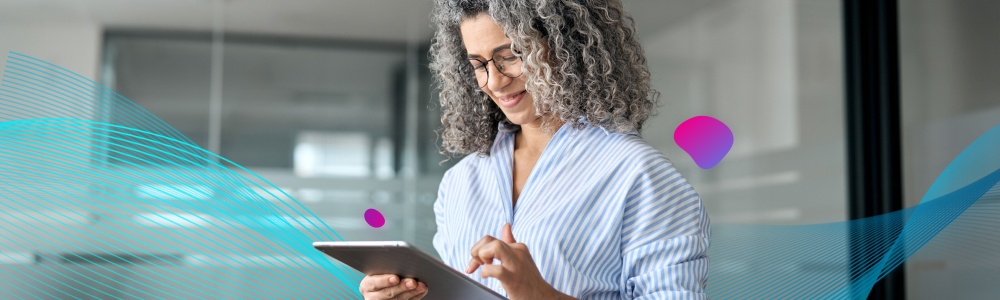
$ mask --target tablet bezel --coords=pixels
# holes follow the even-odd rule
[[[396,274],[406,278],[416,278],[428,285],[429,293],[424,299],[505,299],[506,298],[462,273],[450,267],[438,259],[405,242],[399,241],[322,241],[313,243],[313,247],[331,257],[367,275],[384,274]],[[434,271],[425,271],[429,269]]]

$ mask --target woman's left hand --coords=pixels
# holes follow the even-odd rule
[[[510,223],[504,225],[502,232],[502,241],[490,236],[484,237],[472,247],[471,252],[472,258],[465,272],[470,274],[482,266],[481,276],[496,278],[500,281],[509,298],[513,300],[524,299],[573,299],[558,291],[543,279],[532,258],[525,244],[516,242],[513,236]],[[499,265],[492,265],[494,259],[501,260]]]

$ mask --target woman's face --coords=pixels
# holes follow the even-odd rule
[[[501,28],[488,14],[481,14],[474,17],[463,20],[460,24],[461,35],[470,63],[474,68],[481,67],[476,71],[483,78],[476,78],[482,89],[504,113],[508,120],[517,125],[522,125],[539,122],[540,118],[536,114],[532,97],[526,90],[519,58],[511,59],[510,52],[511,41],[506,37]],[[508,67],[501,72],[497,68],[496,62],[517,68]],[[502,73],[521,75],[513,78]],[[495,58],[496,59],[483,66],[482,63]],[[486,79],[484,85],[482,79]]]

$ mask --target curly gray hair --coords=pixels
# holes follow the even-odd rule
[[[657,106],[658,92],[650,88],[650,77],[644,53],[636,37],[634,21],[624,10],[620,0],[437,0],[433,20],[437,27],[430,50],[431,60],[430,67],[439,85],[442,110],[441,151],[444,155],[479,153],[488,156],[501,122],[513,127],[502,112],[478,86],[461,39],[459,24],[463,20],[486,12],[512,41],[512,48],[518,49],[525,66],[526,90],[532,94],[537,113],[543,116],[543,126],[556,119],[578,128],[586,126],[581,120],[600,126],[611,132],[638,131]]]

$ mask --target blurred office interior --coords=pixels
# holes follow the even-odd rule
[[[439,153],[435,131],[440,125],[436,94],[427,68],[432,0],[300,0],[278,1],[250,0],[0,0],[0,52],[15,51],[46,60],[102,83],[162,118],[196,143],[257,173],[303,203],[347,240],[405,240],[431,253],[435,225],[432,207],[441,176],[453,163]],[[644,125],[643,138],[669,156],[702,197],[714,224],[807,224],[849,220],[847,146],[842,2],[838,0],[626,0],[625,7],[634,17],[652,71],[654,87],[662,93],[659,113]],[[938,174],[971,141],[1000,122],[1000,36],[1000,2],[988,0],[898,0],[903,203],[916,206]],[[1000,269],[994,246],[977,252],[963,251],[913,256],[905,265],[905,291],[908,299],[977,299],[1000,293],[995,281],[981,278]],[[727,123],[736,137],[732,151],[716,168],[701,170],[673,141],[673,129],[681,122],[696,115],[711,115]],[[3,277],[32,275],[30,261],[0,258],[0,292],[17,294],[16,283]],[[55,245],[30,238],[24,244],[33,247],[0,246],[9,258]],[[375,230],[364,223],[362,212],[374,206],[386,216],[386,226]],[[167,230],[137,223],[135,229],[151,232]],[[838,272],[803,268],[790,272]],[[0,208],[13,212],[16,204]]]

